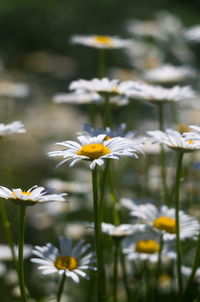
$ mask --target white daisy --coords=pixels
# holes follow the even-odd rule
[[[91,35],[87,36],[81,35],[74,35],[71,40],[73,44],[79,44],[91,47],[107,49],[123,48],[131,46],[132,42],[132,40],[128,39],[122,39],[116,36],[98,35]]]
[[[33,251],[33,255],[37,256],[37,258],[32,258],[31,261],[32,262],[39,264],[39,268],[42,272],[45,275],[57,273],[57,274],[61,275],[65,274],[67,277],[71,278],[74,282],[79,283],[81,277],[86,278],[84,279],[89,279],[89,276],[83,270],[96,270],[96,267],[94,265],[95,260],[94,257],[94,253],[88,253],[88,249],[92,246],[89,244],[84,244],[84,240],[80,240],[73,248],[71,238],[59,237],[59,249],[50,243],[48,243],[44,246],[41,247],[37,245]]]
[[[167,129],[164,131],[157,130],[155,131],[147,131],[148,134],[155,139],[155,142],[160,143],[161,143],[172,149],[177,151],[188,152],[198,150],[200,149],[200,142],[196,141],[193,139],[193,135],[189,132],[185,133],[181,133],[177,131],[171,129]]]
[[[175,86],[171,88],[164,88],[160,86],[154,86],[147,84],[143,82],[136,82],[132,81],[132,86],[130,80],[129,87],[125,92],[125,95],[130,98],[135,99],[146,101],[154,103],[174,102],[182,100],[191,98],[195,96],[194,91],[188,86]]]
[[[37,203],[41,203],[57,201],[66,201],[63,196],[64,196],[68,195],[66,193],[60,194],[48,194],[48,190],[47,192],[44,187],[38,186],[36,185],[31,188],[27,191],[23,191],[20,189],[13,189],[11,190],[3,186],[0,186],[0,197],[5,199],[9,199],[13,202],[17,204],[23,204],[27,206],[31,206],[37,204]]]
[[[22,98],[24,98],[28,96],[30,92],[29,89],[29,87],[24,83],[15,83],[10,81],[2,80],[4,81],[0,81],[0,96],[5,97]]]
[[[76,91],[75,92],[67,93],[62,93],[56,94],[53,98],[53,102],[55,103],[59,103],[76,104],[82,104],[97,103],[102,102],[102,99],[100,95],[94,92]]]
[[[141,225],[123,224],[116,226],[112,224],[103,222],[101,225],[102,229],[102,233],[103,232],[111,236],[121,238],[131,235],[139,230],[143,230],[144,229],[144,225]]]
[[[122,242],[123,246],[123,251],[126,255],[128,260],[148,260],[151,262],[157,262],[158,260],[160,248],[160,237],[158,234],[147,228],[146,231],[137,232],[130,236],[125,238]],[[172,244],[169,244],[171,245],[165,243],[162,250],[162,257],[165,257],[171,259],[175,259],[176,255],[175,250]]]
[[[135,152],[136,151],[135,144],[131,141],[124,138],[119,137],[108,139],[110,140],[105,140],[106,136],[107,135],[103,134],[95,137],[83,136],[77,136],[80,143],[73,141],[66,141],[55,144],[58,145],[66,147],[61,151],[54,151],[47,153],[51,157],[61,157],[65,158],[56,166],[59,166],[69,160],[72,160],[70,167],[71,167],[77,163],[82,160],[87,160],[91,162],[90,167],[92,170],[97,166],[102,166],[105,159],[119,159],[123,156],[127,156],[135,158],[139,158],[138,157]]]
[[[161,84],[172,83],[177,83],[183,81],[196,75],[196,73],[193,68],[192,68],[188,66],[175,66],[167,64],[166,65],[162,65],[153,69],[148,70],[144,72],[144,78],[149,81],[155,83]]]
[[[148,204],[144,204],[138,205],[132,200],[128,198],[122,198],[122,204],[126,207],[131,210],[131,216],[139,218],[142,222],[152,227],[157,231],[163,233],[163,240],[172,240],[176,238],[176,231],[175,208],[169,208],[166,206],[162,206],[158,208],[152,204],[146,203]],[[183,211],[179,211],[180,236],[180,239],[183,240],[187,238],[196,239],[198,235],[199,231],[199,224],[197,220],[191,216],[187,215]]]
[[[195,25],[189,28],[185,31],[185,36],[187,40],[194,42],[200,42],[200,25],[198,24],[196,25]]]
[[[19,133],[24,133],[26,132],[26,128],[25,130],[23,123],[20,121],[15,121],[9,124],[0,124],[0,137],[3,136],[12,135],[10,134]]]

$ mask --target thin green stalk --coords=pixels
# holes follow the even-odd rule
[[[101,182],[100,186],[101,188],[100,193],[99,204],[100,218],[102,222],[103,220],[103,203],[105,194],[107,179],[108,173],[110,162],[109,158],[108,160],[105,161],[105,166],[103,172],[101,176]]]
[[[111,125],[111,115],[109,95],[107,92],[104,96],[104,106],[103,111],[104,109],[103,116],[103,126],[106,127]]]
[[[156,276],[158,280],[160,274],[162,261],[162,257],[163,243],[163,234],[161,234],[160,237],[160,247],[158,255],[158,260],[157,269]]]
[[[198,240],[197,244],[195,257],[193,265],[191,274],[188,281],[184,294],[183,293],[183,301],[187,301],[185,300],[184,299],[185,297],[186,299],[189,290],[192,284],[193,280],[195,276],[196,271],[200,264],[200,256],[199,258],[200,252],[200,231],[199,233]]]
[[[92,178],[93,196],[94,216],[95,236],[95,243],[97,262],[97,270],[98,268],[97,275],[97,301],[100,302],[105,301],[106,297],[105,290],[105,275],[103,259],[102,239],[101,228],[101,216],[99,212],[99,202],[98,185],[97,172],[97,168],[95,167],[92,171]]]
[[[168,192],[166,176],[166,158],[163,145],[161,143],[160,148],[160,162],[161,168],[162,184],[163,188],[164,200],[165,204],[168,204]],[[164,131],[164,104],[158,104],[158,113],[159,125],[159,129],[162,131]]]
[[[64,288],[64,287],[66,276],[65,272],[62,276],[62,280],[61,278],[60,284],[58,289],[57,298],[57,302],[60,302],[61,298]]]
[[[120,239],[118,238],[113,238],[114,240],[114,261],[113,278],[113,302],[117,302],[118,301],[117,296],[117,289],[118,273],[118,261],[119,255],[120,243]]]
[[[111,168],[110,167],[108,174],[109,172],[109,180],[108,178],[109,183],[109,187],[112,201],[113,213],[113,220],[115,225],[119,225],[120,223],[119,213],[118,212],[116,206],[117,208],[118,201],[115,190],[114,185],[113,177]]]
[[[104,49],[99,49],[98,62],[98,77],[101,78],[105,77],[105,68],[106,62],[105,64],[106,54],[106,50]]]
[[[23,256],[24,238],[25,221],[26,205],[20,205],[19,208],[19,225],[20,223],[19,235],[18,254],[18,269],[19,283],[21,295],[22,302],[27,302],[27,298],[26,293],[24,279],[24,267]]]
[[[120,251],[120,260],[122,269],[122,273],[123,281],[126,293],[127,298],[127,302],[131,302],[132,301],[131,297],[131,293],[129,288],[127,275],[126,268],[125,258],[123,253],[124,252]]]
[[[175,208],[176,228],[176,242],[177,262],[177,272],[179,288],[179,295],[181,298],[183,291],[183,283],[181,271],[182,261],[182,255],[181,246],[180,235],[179,216],[180,205],[179,205],[180,185],[181,176],[182,172],[182,163],[184,152],[180,151],[178,151],[178,157],[176,173],[175,184]]]
[[[0,201],[0,214],[2,219],[3,225],[4,230],[7,242],[10,248],[14,265],[17,272],[18,272],[18,264],[16,255],[14,247],[14,243],[12,234],[9,219],[8,221],[8,217],[6,209],[2,201]]]

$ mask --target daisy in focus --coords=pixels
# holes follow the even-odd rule
[[[145,231],[134,233],[134,234],[130,236],[125,238],[122,242],[123,246],[123,252],[126,256],[127,260],[148,260],[151,262],[157,262],[158,260],[160,248],[161,248],[160,243],[160,236],[156,233],[151,230],[146,229]],[[168,245],[164,244],[162,251],[162,256],[171,259],[175,259],[176,255],[175,251],[172,247],[172,245]]]
[[[26,133],[26,129],[24,128],[24,124],[20,121],[15,121],[9,124],[0,124],[0,137],[9,135],[17,133]]]
[[[194,151],[200,149],[200,142],[194,140],[193,134],[191,132],[183,133],[170,129],[166,129],[165,131],[155,130],[157,131],[147,131],[147,132],[155,141],[155,142],[163,144],[172,149],[177,151],[188,152]]]
[[[150,226],[159,233],[162,232],[164,241],[169,240],[174,240],[176,237],[176,231],[175,208],[169,208],[166,206],[162,206],[158,208],[154,205],[148,203],[137,205],[133,200],[126,198],[122,198],[122,205],[131,210],[130,215],[140,220],[140,222],[146,224]],[[182,211],[179,211],[180,239],[183,240],[187,238],[196,239],[198,235],[200,226],[198,221],[193,217],[186,214]]]
[[[80,143],[73,141],[66,141],[55,144],[65,147],[65,149],[61,151],[54,151],[47,153],[51,157],[61,157],[64,159],[58,163],[57,167],[70,160],[72,160],[69,166],[71,167],[82,160],[86,160],[91,162],[90,164],[90,168],[93,169],[97,166],[102,166],[105,159],[115,159],[119,160],[122,156],[126,156],[134,158],[138,158],[136,153],[137,149],[135,145],[132,141],[120,137],[112,138],[108,140],[105,140],[106,136],[107,135],[103,134],[93,137],[85,136],[77,136]]]
[[[38,203],[52,202],[57,201],[66,201],[64,197],[64,196],[68,195],[66,193],[58,194],[48,194],[48,190],[47,192],[44,187],[38,186],[36,185],[31,188],[27,191],[22,191],[20,188],[11,190],[3,186],[0,186],[0,197],[2,198],[11,200],[14,203],[20,205],[32,206]]]
[[[89,244],[84,244],[84,240],[80,240],[73,248],[72,244],[72,240],[70,238],[60,237],[59,240],[59,249],[50,243],[48,243],[44,246],[41,247],[36,245],[33,251],[34,258],[31,258],[31,262],[39,264],[39,270],[41,270],[43,275],[53,274],[66,275],[66,277],[71,278],[75,283],[79,283],[81,277],[86,278],[84,279],[89,279],[89,276],[83,270],[96,270],[94,264],[96,261],[94,257],[94,253],[87,251],[92,246]]]
[[[98,35],[92,35],[88,36],[80,35],[74,35],[71,39],[72,43],[75,44],[79,44],[91,47],[103,49],[107,49],[124,48],[131,46],[132,42],[132,40],[128,39],[122,39],[116,36]]]

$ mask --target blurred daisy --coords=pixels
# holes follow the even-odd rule
[[[48,190],[47,192],[44,187],[38,186],[36,185],[31,188],[27,191],[23,191],[20,189],[13,189],[11,190],[3,186],[0,186],[0,197],[5,199],[9,199],[10,200],[16,204],[21,205],[31,206],[36,204],[39,203],[51,202],[56,201],[66,201],[63,196],[64,196],[68,195],[66,193],[60,194],[48,194]]]
[[[144,229],[144,227],[143,225],[139,225],[123,224],[116,226],[112,224],[108,223],[103,223],[101,224],[102,228],[102,232],[103,232],[113,237],[123,238],[124,237],[131,235],[135,232],[139,230],[139,229],[142,230]]]
[[[98,35],[92,35],[88,36],[80,35],[74,35],[71,40],[73,44],[79,44],[91,47],[98,48],[109,49],[122,48],[129,47],[132,43],[133,42],[129,39],[122,39],[116,36]]]
[[[123,246],[123,251],[126,255],[128,260],[148,260],[151,262],[157,262],[158,260],[160,248],[160,236],[156,233],[152,232],[152,231],[147,229],[146,231],[134,233],[134,234],[130,236],[125,238],[122,242]],[[168,245],[164,244],[162,251],[162,256],[167,258],[174,259],[176,258],[176,254],[174,248],[173,250],[172,245]]]
[[[196,42],[200,42],[200,25],[198,24],[196,25],[195,25],[189,28],[185,31],[185,38],[189,41]]]
[[[101,134],[105,134],[106,135],[106,139],[116,137],[124,137],[128,139],[129,139],[133,138],[136,132],[137,131],[130,131],[126,133],[125,131],[126,127],[126,124],[124,123],[120,124],[120,125],[116,130],[112,130],[110,127],[106,127],[105,130],[99,127],[94,127],[96,128],[91,127],[88,123],[84,124],[84,132],[85,134],[89,134],[91,136],[97,136]]]
[[[130,98],[135,99],[146,101],[153,103],[168,102],[174,102],[182,100],[191,98],[195,96],[194,91],[188,86],[175,86],[171,88],[164,88],[160,86],[154,86],[147,84],[143,82],[136,82],[132,81],[132,86],[130,80],[129,87],[125,92],[125,95]]]
[[[98,93],[103,96],[114,96],[125,95],[127,90],[131,87],[132,87],[134,82],[130,81],[126,81],[120,82],[121,81],[115,79],[109,80],[108,78],[104,78],[98,79],[99,78],[95,78],[91,80],[85,80],[81,79],[76,81],[74,81],[70,84],[69,89],[77,91],[77,93],[86,92],[94,93]]]
[[[81,277],[86,278],[84,279],[89,279],[89,276],[83,270],[97,270],[93,263],[95,262],[94,253],[88,253],[88,249],[92,246],[89,244],[84,244],[83,240],[79,241],[73,248],[72,245],[72,241],[70,238],[60,237],[59,240],[59,249],[50,243],[48,243],[44,246],[41,247],[36,245],[33,251],[33,255],[38,258],[31,258],[31,262],[39,264],[39,268],[42,272],[45,275],[57,273],[57,274],[61,275],[65,274],[67,277],[71,278],[74,282],[79,283]]]
[[[106,136],[107,135],[103,134],[95,137],[83,136],[77,136],[80,143],[73,141],[66,141],[55,144],[58,145],[66,147],[61,151],[54,151],[47,153],[51,157],[63,157],[64,159],[56,165],[59,166],[69,160],[72,160],[70,167],[74,166],[77,163],[82,160],[86,160],[91,162],[90,167],[93,170],[96,166],[102,166],[105,159],[115,159],[119,160],[123,156],[128,156],[134,158],[138,158],[136,153],[136,149],[133,142],[124,138],[119,137],[108,139],[110,140],[105,140]]]
[[[9,246],[4,244],[0,244],[0,261],[11,261],[13,260],[11,251]],[[31,255],[32,247],[31,245],[24,245],[24,252],[23,256],[24,258],[28,258]],[[17,256],[18,251],[18,247],[15,247],[15,252]]]
[[[9,124],[0,124],[0,137],[3,136],[5,136],[17,133],[25,133],[26,131],[25,127],[24,129],[24,124],[20,121],[15,121]]]
[[[59,103],[64,103],[77,105],[75,104],[82,104],[97,103],[102,102],[102,99],[99,94],[95,93],[96,92],[92,92],[74,91],[76,92],[66,93],[62,93],[56,94],[53,98],[53,102],[58,104]]]
[[[9,81],[3,80],[5,81],[0,81],[0,96],[5,97],[22,98],[27,97],[29,94],[30,93],[29,88],[26,84],[22,83],[16,83]]]
[[[192,68],[188,66],[175,66],[167,64],[166,65],[162,65],[153,69],[148,70],[144,72],[144,78],[149,81],[154,83],[163,84],[172,83],[176,83],[181,82],[196,75],[196,73],[193,68]]]
[[[167,129],[164,131],[157,130],[155,131],[147,131],[147,132],[157,143],[161,143],[172,149],[177,151],[188,152],[194,151],[200,149],[200,142],[194,140],[192,134],[189,134],[192,132],[182,133],[171,129]]]
[[[169,208],[166,206],[162,206],[158,208],[150,203],[138,205],[128,198],[122,199],[122,204],[126,207],[131,210],[131,216],[139,218],[141,221],[141,223],[144,223],[152,227],[157,231],[163,233],[163,240],[172,240],[176,238],[176,231],[175,208]],[[187,215],[183,211],[179,211],[180,239],[183,240],[187,238],[196,239],[198,235],[199,231],[199,224],[197,220],[191,216]]]

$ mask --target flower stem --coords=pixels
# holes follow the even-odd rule
[[[131,299],[131,295],[130,290],[128,284],[128,280],[127,276],[126,267],[125,259],[124,255],[122,251],[120,251],[120,258],[122,269],[123,277],[123,281],[127,297],[127,301],[129,302],[133,301]]]
[[[181,246],[180,235],[179,216],[179,211],[180,207],[179,203],[180,187],[180,183],[182,171],[182,163],[184,152],[180,151],[178,153],[178,157],[176,173],[175,186],[175,208],[176,228],[176,242],[177,262],[177,270],[179,289],[179,295],[181,298],[183,291],[183,284],[181,271],[182,261],[182,257]]]
[[[117,287],[118,271],[118,263],[119,253],[120,243],[120,239],[118,238],[113,238],[114,240],[114,261],[113,278],[113,302],[117,302],[118,298],[117,300]]]
[[[10,248],[13,260],[14,265],[17,272],[18,274],[18,264],[16,255],[14,247],[14,243],[12,234],[10,226],[10,221],[9,223],[7,212],[5,207],[2,201],[0,201],[0,214],[2,219],[4,231],[5,233],[7,242]]]
[[[105,275],[103,259],[102,239],[101,228],[101,216],[99,212],[99,201],[98,186],[97,171],[97,167],[95,167],[92,171],[92,176],[93,196],[94,216],[95,236],[95,243],[97,262],[97,270],[98,268],[97,275],[97,293],[98,297],[97,301],[100,302],[105,301],[106,296],[105,295]]]
[[[104,49],[99,49],[98,64],[98,76],[99,78],[103,78],[105,75],[105,66],[106,50]]]
[[[66,275],[65,272],[62,276],[62,278],[60,282],[59,288],[58,289],[57,298],[57,302],[60,302],[64,287],[65,279],[66,279]]]
[[[162,260],[162,256],[163,242],[164,244],[163,239],[163,234],[161,234],[160,237],[160,247],[158,255],[158,259],[157,270],[156,275],[157,279],[159,278],[161,267]]]
[[[20,205],[19,208],[20,213],[19,214],[19,225],[20,223],[19,235],[18,254],[18,258],[19,268],[18,267],[19,274],[18,272],[19,279],[19,283],[21,295],[22,302],[27,302],[24,280],[24,270],[23,255],[24,239],[24,235],[25,219],[26,205]]]
[[[113,220],[115,225],[119,225],[120,224],[120,220],[119,215],[117,208],[118,201],[115,190],[114,185],[113,176],[112,171],[110,166],[109,173],[109,186],[111,195],[113,211]]]
[[[107,179],[108,173],[110,162],[110,160],[105,160],[105,167],[101,176],[101,181],[100,185],[101,187],[101,191],[99,201],[100,220],[103,221],[103,203],[105,194],[106,186]]]
[[[103,120],[103,126],[106,127],[111,125],[111,119],[110,104],[109,95],[107,94],[105,94],[104,99],[104,105]]]

